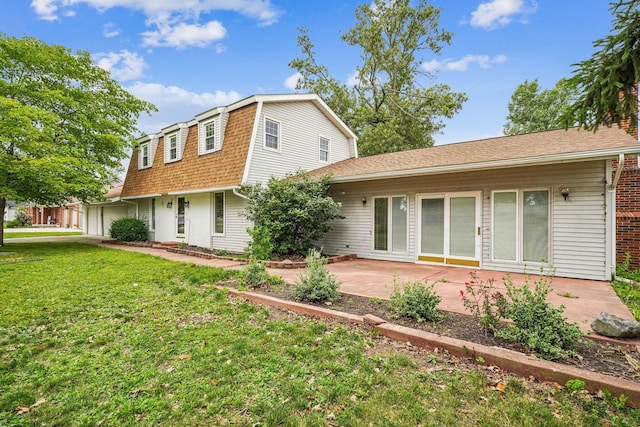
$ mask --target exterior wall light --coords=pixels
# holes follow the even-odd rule
[[[362,197],[362,199],[361,199],[363,207],[366,207],[367,200],[366,197]]]
[[[190,201],[186,200],[184,203],[185,208],[189,208],[190,206]]]
[[[166,206],[169,209],[171,209],[173,205],[173,202],[171,201],[169,201]]]
[[[560,192],[564,199],[566,201],[570,193],[570,191],[569,187],[561,187],[560,190]]]

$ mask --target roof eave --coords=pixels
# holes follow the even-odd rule
[[[522,166],[534,166],[584,161],[603,160],[615,158],[620,154],[629,155],[633,154],[636,155],[640,154],[640,145],[637,147],[625,147],[616,149],[598,150],[575,153],[567,153],[511,159],[498,160],[483,162],[427,167],[402,170],[386,171],[357,175],[341,176],[329,178],[331,183],[342,183],[375,180],[379,179],[442,174],[461,172],[467,172],[484,170],[501,169]]]

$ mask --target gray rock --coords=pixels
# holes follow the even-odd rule
[[[602,312],[591,324],[591,328],[597,333],[604,336],[618,338],[634,338],[640,336],[640,322],[633,320],[624,319],[608,313]]]

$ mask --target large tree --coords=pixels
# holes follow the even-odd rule
[[[565,79],[561,79],[553,89],[541,90],[537,78],[531,81],[526,80],[515,89],[508,106],[507,122],[503,129],[505,135],[513,135],[562,128],[563,126],[563,116],[571,105],[575,96],[575,88]]]
[[[303,55],[290,62],[290,66],[301,74],[297,89],[318,93],[358,136],[360,155],[368,155],[431,146],[434,142],[433,135],[444,127],[442,118],[450,118],[459,111],[466,98],[466,94],[452,92],[449,86],[439,83],[424,88],[421,82],[432,82],[435,77],[423,68],[424,58],[419,56],[426,52],[439,55],[444,44],[449,44],[453,35],[439,27],[439,9],[432,6],[425,0],[413,2],[409,0],[375,0],[371,3],[359,5],[356,11],[356,24],[340,37],[349,45],[359,47],[361,63],[355,70],[355,84],[350,86],[331,75],[327,67],[316,62],[314,47],[306,29],[302,29],[297,41]]]
[[[7,198],[47,205],[63,205],[74,199],[83,201],[102,198],[106,184],[114,179],[122,161],[135,142],[136,123],[140,113],[156,110],[154,106],[131,95],[110,77],[109,73],[95,65],[86,51],[73,52],[64,46],[48,45],[32,37],[16,38],[0,34],[0,212],[3,212]],[[0,228],[0,247],[3,243],[3,233]]]
[[[614,16],[611,34],[594,42],[594,46],[597,50],[590,58],[577,64],[570,82],[578,88],[579,96],[564,116],[565,127],[576,124],[595,131],[599,125],[621,124],[623,120],[629,120],[631,132],[638,124],[638,106],[635,85],[640,79],[640,0],[621,0],[611,6],[610,10]]]

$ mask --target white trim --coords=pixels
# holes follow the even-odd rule
[[[408,254],[409,252],[410,225],[409,212],[409,199],[408,195],[402,194],[394,194],[386,196],[384,195],[376,196],[372,196],[372,213],[371,217],[372,223],[371,227],[372,233],[371,249],[373,253],[390,254]],[[407,204],[406,211],[405,247],[405,251],[393,251],[393,198],[404,198]],[[375,203],[376,199],[385,199],[388,201],[387,212],[387,249],[385,250],[375,248],[375,241],[376,237],[375,232]]]
[[[154,197],[153,197],[149,199],[149,219],[148,217],[149,225],[149,231],[155,231],[156,229],[156,221],[157,223],[156,213],[158,206],[158,199]]]
[[[139,199],[153,197],[162,197],[162,194],[160,193],[150,193],[152,194],[148,194],[136,196],[132,196],[122,197],[122,200],[127,200],[131,199],[131,200],[135,199]]]
[[[170,134],[166,134],[164,138],[165,158],[165,163],[171,163],[180,160],[179,140],[179,136],[177,131]],[[171,158],[172,145],[172,141],[175,137],[175,158]]]
[[[246,158],[241,184],[247,182],[254,150],[255,148],[257,135],[260,122],[259,118],[261,117],[263,107],[263,103],[259,102],[256,109],[256,114],[254,118],[253,127],[250,140],[248,151]]]
[[[212,222],[212,226],[211,230],[214,237],[224,237],[226,232],[226,222],[227,218],[226,211],[226,191],[219,191],[211,193],[211,200],[212,216],[211,214]],[[221,233],[216,232],[216,203],[215,199],[217,194],[222,194],[222,228],[223,228]]]
[[[266,150],[277,152],[281,152],[282,146],[282,126],[281,122],[274,119],[268,118],[270,117],[265,116],[263,120],[263,141],[262,147]],[[277,142],[277,147],[271,147],[267,145],[267,122],[274,123],[277,127],[277,136],[276,134]],[[274,135],[269,134],[270,137]]]
[[[219,116],[214,116],[214,117],[206,121],[201,122],[199,125],[199,136],[201,136],[201,140],[199,142],[199,155],[202,155],[214,152],[219,150],[219,146],[221,145],[218,140],[219,138],[219,131],[220,123]],[[207,148],[207,128],[209,125],[213,125],[213,148]]]
[[[605,271],[608,276],[606,280],[613,280],[616,274],[617,246],[616,225],[617,221],[616,214],[616,187],[612,185],[612,161],[607,161],[605,165],[605,174],[607,191],[605,191],[605,258],[606,264]],[[621,164],[619,158],[618,169],[621,170],[624,164],[624,158]]]
[[[151,167],[151,142],[149,141],[139,145],[138,155],[139,153],[138,162],[138,170],[146,169]],[[144,156],[143,154],[146,147],[147,156],[147,165],[144,164]]]
[[[204,193],[217,192],[236,189],[241,187],[236,185],[234,186],[217,187],[201,189],[185,190],[176,191],[168,192],[167,195],[183,195],[200,193]]]

